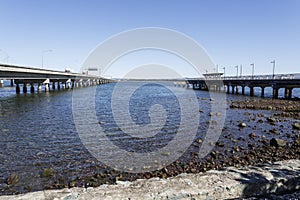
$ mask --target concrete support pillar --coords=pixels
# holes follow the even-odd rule
[[[23,93],[27,93],[27,84],[23,84]]]
[[[0,80],[0,87],[4,87],[4,80]]]
[[[49,92],[49,83],[46,83],[45,86],[45,92]]]
[[[290,99],[292,98],[292,92],[293,88],[285,88],[285,98]]]
[[[235,92],[235,86],[231,86],[232,88],[232,94],[236,93]]]
[[[12,78],[10,81],[10,86],[13,87],[14,85],[14,80]]]
[[[264,97],[265,91],[265,87],[261,87],[261,97]]]
[[[20,88],[19,84],[16,84],[16,93],[19,94],[20,94]]]
[[[40,83],[38,83],[38,89],[37,87],[38,92],[41,92],[42,91],[42,87]]]
[[[237,85],[236,88],[236,94],[239,94],[239,90]]]
[[[289,92],[288,98],[291,99],[292,97],[293,88],[291,88],[290,87]]]
[[[62,89],[66,89],[66,83],[62,82]]]
[[[57,89],[60,90],[60,82],[57,82]]]
[[[273,98],[278,98],[278,92],[279,88],[273,88]]]
[[[65,89],[66,89],[70,88],[67,86],[69,86],[67,82],[65,82],[64,85],[65,85]]]
[[[30,90],[31,93],[34,93],[34,85],[35,84],[31,83]]]
[[[53,82],[52,85],[52,89],[55,90],[56,86],[55,87],[55,82]]]
[[[250,87],[250,96],[254,96],[254,87]]]
[[[225,86],[227,87],[227,92],[229,95],[230,91],[230,85]]]
[[[245,95],[245,86],[242,86],[242,95]]]

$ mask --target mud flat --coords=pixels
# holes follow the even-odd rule
[[[261,165],[236,168],[237,167],[229,167],[222,170],[211,170],[204,173],[190,174],[182,174],[175,177],[164,179],[156,178],[148,179],[141,179],[131,182],[118,181],[116,185],[101,185],[100,187],[88,188],[76,188],[56,190],[48,190],[12,196],[1,196],[0,200],[17,199],[21,200],[63,199],[67,200],[86,199],[163,199],[221,199],[244,198],[256,196],[257,197],[272,194],[283,194],[297,192],[300,188],[300,160],[287,160],[273,163],[268,163]]]

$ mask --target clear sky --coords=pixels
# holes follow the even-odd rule
[[[289,73],[300,72],[300,0],[294,0],[0,0],[0,63],[7,62],[20,65],[41,67],[42,51],[50,49],[53,51],[44,53],[44,67],[54,69],[63,69],[67,67],[78,70],[85,59],[96,46],[109,37],[120,32],[135,28],[148,27],[162,27],[176,30],[191,37],[204,47],[214,62],[221,67],[226,67],[226,74],[236,74],[234,66],[243,64],[243,73],[251,74],[251,63],[255,63],[255,73],[272,74],[272,60],[276,59],[276,73]]]

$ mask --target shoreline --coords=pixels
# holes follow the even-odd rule
[[[77,187],[67,189],[51,190],[47,190],[17,195],[5,196],[0,196],[0,200],[16,199],[23,200],[62,199],[70,199],[74,200],[85,199],[143,199],[148,200],[153,199],[213,199],[254,198],[282,195],[289,196],[287,193],[299,193],[300,189],[300,160],[293,159],[271,163],[264,163],[266,164],[238,168],[234,167],[230,167],[220,170],[211,170],[204,173],[190,174],[181,174],[175,177],[163,179],[158,178],[144,179],[139,179],[132,182],[124,181],[118,181],[116,185],[102,185],[98,187],[81,188]]]

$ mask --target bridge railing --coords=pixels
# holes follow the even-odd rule
[[[295,74],[275,74],[274,76],[272,75],[258,75],[250,76],[252,75],[244,76],[232,76],[220,77],[220,79],[225,80],[262,80],[275,79],[279,80],[278,79],[282,80],[283,79],[295,79]]]

